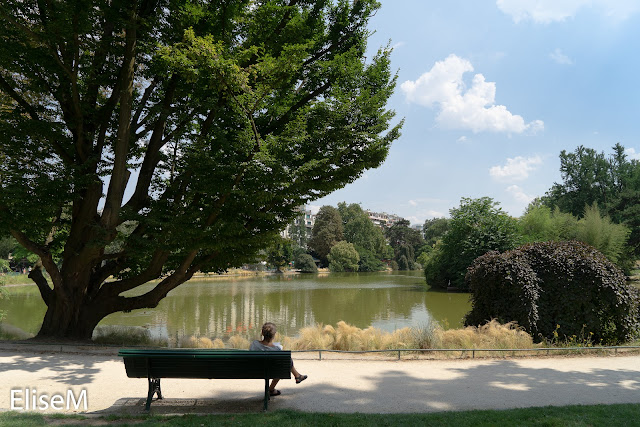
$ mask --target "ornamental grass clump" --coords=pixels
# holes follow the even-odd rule
[[[302,328],[299,332],[299,337],[292,341],[290,348],[299,350],[322,349],[332,349],[335,341],[335,330],[331,325],[323,326],[321,323],[316,325]]]
[[[243,337],[238,335],[235,335],[230,337],[227,343],[227,347],[235,349],[249,349],[250,345],[250,341]]]
[[[362,329],[356,327],[348,324],[343,321],[337,323],[336,338],[334,345],[334,349],[339,350],[356,351],[364,349],[362,337]]]
[[[220,347],[216,347],[216,345],[220,345],[221,341],[217,338],[215,343],[210,338],[205,337],[188,336],[190,337],[183,337],[180,341],[180,348],[198,348],[207,349],[220,348],[224,348],[224,344]]]

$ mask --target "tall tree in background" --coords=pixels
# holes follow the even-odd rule
[[[478,199],[462,198],[459,207],[450,210],[451,217],[448,231],[430,254],[427,263],[424,267],[427,284],[437,288],[445,288],[449,286],[464,288],[465,283],[464,279],[467,269],[475,259],[489,251],[498,251],[502,252],[514,248],[518,245],[520,238],[517,227],[517,221],[504,212],[494,200],[488,197],[483,197]]]
[[[570,213],[577,217],[582,217],[588,208],[596,203],[602,212],[608,215],[614,222],[626,225],[631,231],[628,244],[635,255],[640,255],[640,219],[638,207],[640,203],[640,162],[634,159],[629,159],[625,153],[625,148],[620,144],[616,144],[613,148],[613,153],[607,157],[604,152],[599,153],[592,149],[580,146],[571,154],[563,150],[560,155],[562,183],[555,183],[542,200],[544,204],[552,208],[558,207],[562,212]]]
[[[419,231],[410,227],[410,221],[403,219],[394,224],[385,231],[386,236],[390,244],[394,251],[394,257],[401,270],[408,270],[413,269],[413,265],[415,261],[415,254],[420,247],[424,245],[424,239]]]
[[[562,178],[562,183],[555,183],[543,199],[544,203],[552,208],[559,207],[561,211],[570,213],[578,217],[582,217],[586,206],[590,206],[594,203],[605,209],[616,202],[622,190],[627,187],[633,174],[633,170],[638,166],[636,161],[628,161],[623,145],[617,144],[613,148],[613,154],[607,158],[604,152],[599,153],[593,149],[580,146],[572,153],[563,150],[560,154],[560,170]]]
[[[328,266],[329,262],[328,257],[332,247],[338,242],[344,240],[343,231],[343,223],[339,211],[333,206],[326,205],[321,207],[316,217],[312,231],[312,235],[308,243],[309,248],[317,255],[323,265]]]
[[[426,244],[432,246],[448,231],[449,227],[449,219],[443,217],[439,218],[435,218],[426,220],[423,226],[423,235]]]
[[[374,0],[345,1],[159,0],[79,0],[72,2],[28,0],[4,0],[0,6],[0,236],[8,233],[41,260],[30,274],[48,308],[38,335],[89,339],[97,323],[110,313],[152,307],[197,271],[219,271],[249,261],[296,215],[295,207],[331,193],[384,161],[392,141],[398,138],[401,124],[390,126],[394,113],[384,108],[396,82],[389,65],[389,48],[365,58],[369,19],[380,5]],[[125,293],[157,277],[160,282],[132,297]],[[45,280],[42,267],[51,275],[52,287]]]
[[[292,242],[291,240],[282,238],[278,236],[272,244],[267,250],[267,259],[268,263],[276,267],[276,273],[282,273],[281,269],[289,264],[294,258],[294,254]]]
[[[389,255],[388,250],[388,246],[382,230],[373,223],[366,212],[356,203],[348,205],[343,202],[338,204],[338,210],[343,222],[343,234],[346,241],[352,243],[355,247],[364,249],[376,255],[379,259],[383,259]]]

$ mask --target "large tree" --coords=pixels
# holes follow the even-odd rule
[[[197,271],[220,271],[252,259],[297,214],[294,208],[328,194],[382,163],[402,124],[390,125],[394,113],[384,108],[397,80],[390,69],[388,48],[365,56],[369,19],[379,6],[375,0],[224,0],[80,0],[72,1],[6,0],[0,3],[0,201],[0,236],[8,232],[41,260],[30,274],[48,308],[38,335],[88,339],[97,323],[110,313],[152,307]],[[159,282],[141,292],[133,289],[158,277]],[[51,275],[52,287],[45,280],[43,268]]]
[[[346,241],[352,243],[357,248],[361,248],[371,252],[381,259],[388,257],[388,254],[391,249],[388,245],[382,230],[373,223],[366,212],[363,210],[359,204],[352,204],[348,205],[344,202],[338,204],[338,210],[342,219],[343,225],[343,234]]]
[[[451,217],[448,230],[429,255],[424,267],[427,284],[436,288],[444,288],[451,286],[465,289],[467,285],[464,280],[467,269],[475,259],[489,251],[504,251],[512,249],[518,245],[520,238],[517,228],[517,221],[508,215],[499,207],[499,203],[488,197],[483,197],[476,199],[462,198],[459,207],[450,210]]]
[[[326,205],[321,207],[316,217],[314,225],[312,229],[312,235],[308,243],[309,248],[317,255],[323,265],[328,266],[329,262],[328,257],[332,247],[338,242],[344,240],[343,231],[343,223],[339,211],[333,206]]]
[[[395,261],[397,262],[400,270],[411,270],[414,268],[415,254],[425,243],[421,232],[415,229],[410,227],[410,222],[405,219],[401,219],[385,230],[385,233],[391,247],[393,248]]]
[[[625,153],[625,149],[620,143],[612,147],[613,152],[609,157],[603,152],[598,153],[596,150],[582,146],[577,147],[574,152],[560,151],[560,170],[562,178],[562,183],[555,183],[542,200],[544,204],[551,207],[559,207],[561,211],[570,213],[581,218],[586,207],[596,203],[603,209],[609,211],[615,211],[623,191],[640,190],[637,179],[640,166],[637,160],[629,159]]]

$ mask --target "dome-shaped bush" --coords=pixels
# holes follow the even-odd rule
[[[501,322],[516,321],[536,339],[552,338],[555,331],[561,338],[587,334],[594,342],[618,343],[630,340],[638,332],[638,290],[626,284],[624,274],[603,255],[591,246],[576,241],[532,243],[503,253],[491,252],[477,258],[469,268],[465,279],[472,293],[472,310],[467,315],[465,321],[466,325],[480,325],[494,318]]]

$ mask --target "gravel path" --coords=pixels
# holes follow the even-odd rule
[[[534,406],[584,404],[640,403],[640,356],[430,360],[381,360],[373,358],[309,360],[300,355],[296,360],[296,368],[310,378],[297,386],[293,380],[282,380],[279,385],[282,395],[271,399],[270,410],[281,409],[327,412],[395,413],[450,411],[477,409],[503,409]],[[25,388],[35,389],[38,396],[60,394],[67,396],[67,389],[78,395],[86,389],[88,413],[142,413],[147,390],[146,379],[128,379],[122,362],[112,349],[73,348],[74,354],[67,348],[7,345],[0,342],[0,411],[11,408],[11,390],[21,390],[13,397],[24,397]],[[264,382],[260,380],[176,380],[166,379],[161,381],[165,400],[152,402],[152,413],[257,412],[261,410]],[[77,411],[72,406],[60,412],[84,412],[82,405]],[[14,400],[14,406],[25,406],[24,400]],[[59,412],[50,408],[46,412]]]

